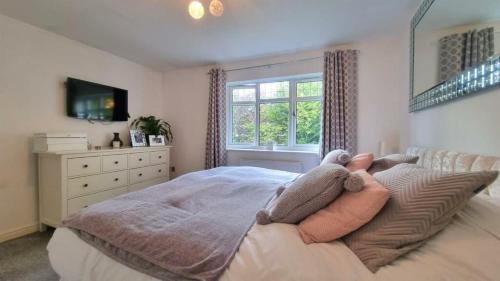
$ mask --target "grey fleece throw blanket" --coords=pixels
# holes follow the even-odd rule
[[[251,167],[223,167],[210,170],[187,174],[172,181],[137,192],[131,193],[91,206],[68,218],[63,222],[63,226],[70,228],[82,239],[97,248],[110,257],[134,269],[162,280],[216,280],[230,263],[244,237],[255,221],[255,214],[271,200],[277,188],[295,178],[297,174]]]

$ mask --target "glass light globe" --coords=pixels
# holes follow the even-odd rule
[[[224,11],[224,7],[221,1],[219,0],[212,0],[209,6],[209,10],[212,15],[218,17],[222,15]]]
[[[189,5],[189,14],[195,19],[201,19],[204,15],[205,13],[203,5],[198,1],[192,1]]]

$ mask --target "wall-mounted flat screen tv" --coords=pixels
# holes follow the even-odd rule
[[[99,84],[72,78],[68,78],[66,82],[66,89],[67,111],[68,116],[80,119],[106,121],[128,121],[128,91],[126,90]]]

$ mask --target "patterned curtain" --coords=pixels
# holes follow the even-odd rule
[[[440,39],[439,50],[439,81],[446,81],[458,73],[483,62],[494,54],[495,49],[494,42],[494,28],[490,27],[478,31],[474,30],[461,34],[454,34],[446,36]]]
[[[462,71],[463,63],[463,38],[462,34],[453,34],[444,37],[440,39],[439,46],[439,81],[445,81],[449,79],[458,73]]]
[[[479,31],[474,30],[467,32],[464,36],[464,44],[465,48],[464,53],[465,56],[463,70],[467,69],[483,62],[494,54],[494,31],[493,26]]]
[[[227,163],[226,138],[226,74],[224,70],[218,68],[210,70],[209,74],[210,78],[209,98],[208,119],[206,145],[205,168],[208,169],[226,165]]]
[[[338,50],[340,51],[326,52],[324,55],[324,91],[322,117],[322,127],[320,155],[321,159],[329,152],[336,149],[343,149],[355,154],[357,150],[357,107],[358,85],[358,51],[352,50]]]

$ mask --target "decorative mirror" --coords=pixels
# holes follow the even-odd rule
[[[500,0],[425,0],[414,17],[411,26],[410,113],[455,100],[500,85]]]

